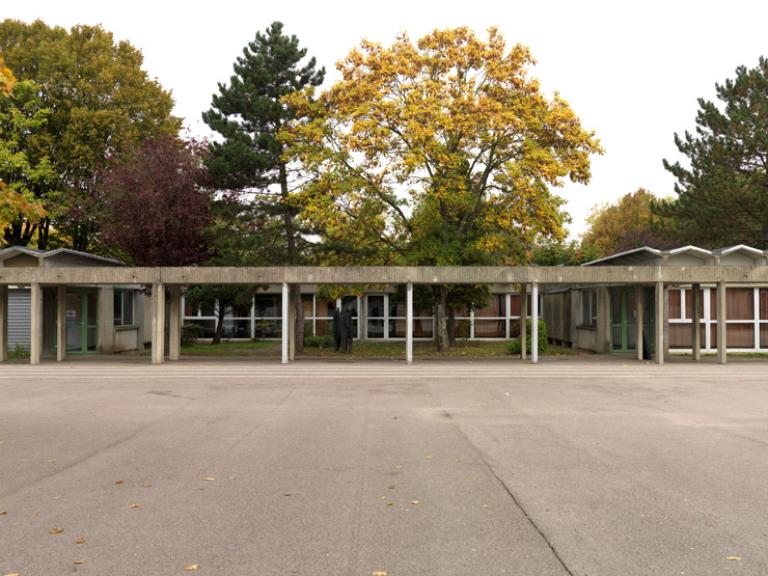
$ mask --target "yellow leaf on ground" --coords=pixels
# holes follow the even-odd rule
[[[212,476],[206,476],[202,478],[202,479],[206,481],[214,481],[216,478]]]
[[[21,576],[20,573],[7,573],[9,574],[5,574],[4,576]]]
[[[86,541],[84,537],[80,537],[75,541],[75,545],[76,544],[80,545],[85,544]]]
[[[83,560],[76,560],[72,562],[74,563],[72,564],[77,565],[81,565],[85,563],[85,561]]]
[[[142,507],[140,504],[136,503],[133,503],[129,505],[129,509],[138,509]]]
[[[375,571],[371,573],[371,576],[387,576],[387,572],[385,571]]]
[[[186,571],[195,571],[199,570],[199,565],[197,564],[190,564],[183,569]]]
[[[740,561],[741,559],[741,557],[737,556],[727,556],[726,559],[732,561]]]
[[[415,505],[417,505],[421,502],[418,500],[412,500],[411,499],[410,504]]]
[[[427,455],[426,454],[425,459],[433,459],[433,456],[431,455]]]
[[[64,529],[58,528],[50,528],[48,532],[49,534],[54,535],[60,534],[64,532]]]
[[[151,487],[152,485],[151,483],[147,482],[143,484],[143,487]]]

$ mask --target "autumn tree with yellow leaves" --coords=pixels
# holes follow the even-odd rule
[[[498,30],[491,28],[484,42],[467,27],[434,31],[414,43],[403,33],[389,48],[366,40],[336,66],[343,78],[318,96],[311,88],[286,98],[302,120],[294,122],[282,134],[291,161],[301,162],[312,178],[298,197],[302,219],[314,227],[326,245],[327,263],[434,265],[518,264],[526,261],[528,249],[538,240],[564,237],[562,200],[550,191],[568,178],[576,182],[587,182],[590,176],[590,155],[602,151],[593,133],[586,131],[568,104],[557,94],[548,99],[542,92],[538,82],[527,74],[534,61],[528,48],[516,44],[509,49]],[[448,286],[433,288],[438,350],[449,347],[447,318],[451,307],[457,305]]]

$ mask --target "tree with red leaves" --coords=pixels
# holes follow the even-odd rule
[[[134,147],[124,160],[102,175],[100,186],[104,203],[104,219],[102,231],[104,243],[120,252],[131,264],[139,266],[180,266],[200,263],[208,257],[208,245],[203,231],[211,220],[212,191],[208,186],[208,175],[203,163],[204,147],[195,142],[186,142],[170,136],[159,136],[146,140]]]

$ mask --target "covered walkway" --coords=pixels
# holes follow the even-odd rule
[[[521,286],[522,292],[531,294],[531,311],[523,309],[522,319],[531,318],[531,341],[538,341],[539,293],[543,286],[633,286],[637,292],[636,304],[637,358],[643,359],[643,287],[652,287],[656,302],[665,302],[665,287],[682,284],[694,286],[694,298],[700,297],[700,284],[716,284],[716,304],[718,317],[726,318],[726,287],[744,284],[768,283],[768,266],[596,266],[586,267],[275,267],[118,268],[114,267],[0,268],[0,361],[7,358],[8,286],[28,285],[31,289],[31,333],[30,364],[41,362],[43,330],[42,287],[55,288],[61,294],[67,286],[122,285],[152,286],[151,360],[153,364],[179,360],[181,351],[182,287],[194,284],[225,284],[280,285],[282,289],[282,321],[281,362],[286,364],[295,358],[294,307],[290,289],[291,285],[311,284],[320,285],[402,284],[406,286],[406,332],[404,356],[408,364],[413,363],[413,285],[459,285],[496,284]],[[666,322],[664,306],[654,306],[654,361],[660,365],[665,361]],[[694,359],[701,359],[700,307],[695,302],[692,326]],[[727,359],[726,326],[724,322],[717,325],[717,361],[723,364]],[[59,343],[64,339],[64,298],[58,299],[56,330]],[[527,331],[521,330],[521,355],[525,357]],[[532,346],[530,361],[535,364],[539,361],[537,346]],[[61,345],[57,349],[57,361],[64,360],[64,349]],[[169,335],[167,352],[165,342],[166,322]],[[166,296],[170,313],[166,321]]]

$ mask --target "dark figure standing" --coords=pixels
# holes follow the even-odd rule
[[[333,347],[334,351],[341,351],[343,343],[343,339],[342,334],[343,334],[342,317],[341,311],[337,307],[333,313]]]

